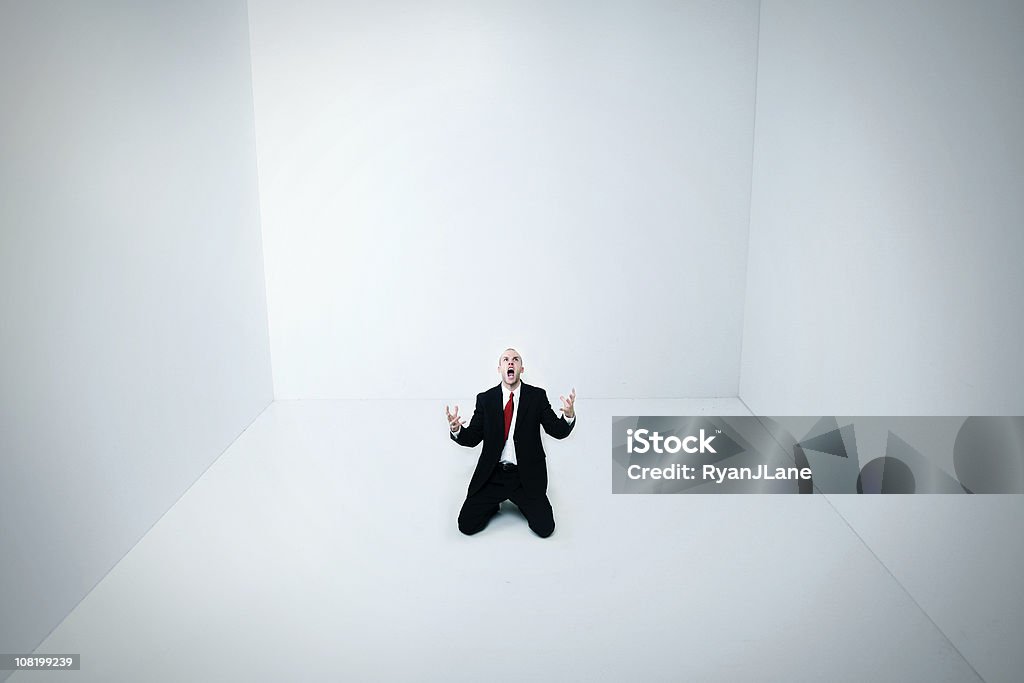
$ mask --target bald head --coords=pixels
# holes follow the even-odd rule
[[[523,372],[522,358],[517,350],[513,348],[508,348],[499,356],[498,370],[503,382],[510,388],[514,389],[518,388],[520,377]]]

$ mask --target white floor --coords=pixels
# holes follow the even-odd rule
[[[537,538],[511,503],[478,536],[464,537],[456,529],[456,517],[478,452],[449,442],[441,401],[302,401],[273,403],[36,650],[41,653],[82,653],[81,672],[18,672],[10,681],[485,681],[527,680],[1018,681],[1024,678],[1024,593],[1022,589],[1024,496],[942,497],[611,495],[611,415],[750,414],[737,399],[690,401],[580,401],[578,427],[567,440],[546,442],[557,529],[550,539]]]

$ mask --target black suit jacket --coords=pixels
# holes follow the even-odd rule
[[[516,397],[517,402],[514,438],[519,472],[524,489],[531,495],[538,496],[546,492],[547,483],[546,458],[541,441],[540,428],[556,439],[566,438],[573,429],[575,421],[571,424],[554,412],[544,390],[521,382],[521,388]],[[469,423],[461,428],[458,436],[451,434],[451,439],[464,446],[473,447],[483,441],[483,448],[468,488],[468,494],[472,495],[484,485],[499,461],[504,445],[504,412],[501,384],[477,395],[474,413]]]

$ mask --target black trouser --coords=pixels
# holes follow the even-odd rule
[[[498,511],[500,503],[507,499],[512,501],[520,510],[526,518],[531,529],[540,537],[549,537],[554,531],[553,511],[547,496],[543,493],[538,497],[528,495],[522,486],[517,468],[505,469],[500,462],[494,469],[484,486],[466,499],[459,514],[458,525],[461,532],[468,535],[474,534],[485,528],[493,515]]]

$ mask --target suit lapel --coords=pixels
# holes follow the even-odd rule
[[[516,434],[521,434],[520,427],[526,407],[528,404],[530,392],[527,389],[525,384],[521,383],[518,400],[518,404],[516,407],[516,421],[515,419]]]
[[[502,403],[503,394],[500,384],[494,390],[495,395],[492,401],[492,409],[495,415],[495,424],[499,425],[503,425],[504,417],[504,407]],[[501,434],[499,431],[499,437]]]

